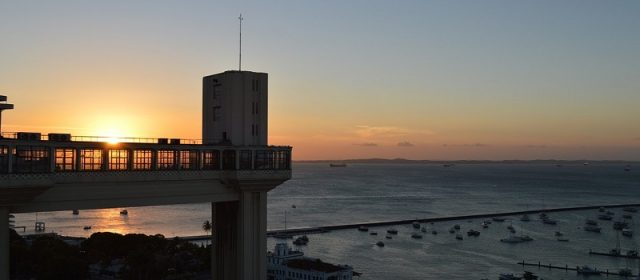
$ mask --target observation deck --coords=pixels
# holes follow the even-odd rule
[[[291,146],[239,146],[202,144],[202,140],[157,138],[125,138],[74,136],[68,134],[4,133],[0,139],[0,206],[7,207],[14,213],[37,211],[49,211],[73,209],[89,209],[109,207],[124,207],[188,203],[233,201],[238,200],[238,191],[229,187],[239,185],[245,188],[255,185],[265,185],[276,186],[291,178]]]

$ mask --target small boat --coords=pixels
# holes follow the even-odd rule
[[[480,235],[480,232],[472,229],[471,228],[468,232],[467,230],[467,235],[470,236],[474,236],[476,237]]]
[[[388,235],[386,235],[385,238],[388,239],[392,239],[392,236]]]
[[[544,212],[543,212],[539,214],[539,218],[542,220],[547,219],[548,217],[548,215]]]
[[[626,237],[632,237],[633,235],[633,230],[628,228],[624,228],[623,230],[622,228],[622,235]]]
[[[621,276],[627,277],[632,276],[633,273],[631,269],[625,268],[618,270],[618,275]]]
[[[531,272],[527,271],[524,271],[524,273],[522,277],[522,279],[527,280],[537,280],[538,278],[538,276],[537,276]]]
[[[625,167],[625,169],[623,170],[627,171],[631,171],[631,168],[629,167]]]
[[[454,232],[455,234],[455,229],[451,228],[450,230],[449,228],[449,233],[453,234]]]
[[[417,233],[413,233],[411,236],[411,238],[418,239],[422,239],[423,236],[422,235]]]
[[[519,219],[524,222],[528,222],[530,221],[530,217],[526,214],[525,214]]]
[[[330,163],[329,166],[332,167],[347,167],[347,164],[345,163]]]
[[[463,240],[463,236],[460,234],[456,234],[456,237],[454,237],[458,240]]]
[[[532,238],[526,235],[522,235],[518,236],[513,235],[506,238],[501,239],[500,241],[506,243],[519,243],[531,241],[533,240]]]
[[[379,240],[376,244],[376,246],[380,247],[384,247],[385,246],[384,242],[380,241]]]
[[[557,240],[557,241],[562,242],[569,242],[569,239],[567,238],[562,237],[558,237]]]
[[[599,275],[602,273],[598,270],[590,267],[585,265],[586,266],[577,267],[576,269],[578,274],[591,275]]]
[[[128,215],[128,211],[125,209],[124,209],[120,211],[120,215]]]
[[[358,229],[358,231],[366,232],[369,231],[369,228],[365,226],[359,226]]]
[[[421,230],[421,232],[426,233],[427,232],[427,228],[426,227],[422,227]]]
[[[460,230],[460,225],[456,224],[452,227],[456,230]]]
[[[613,223],[613,228],[616,230],[621,230],[628,227],[628,223],[627,223],[623,221],[617,221]]]
[[[584,228],[585,231],[592,232],[600,233],[601,232],[601,228],[597,226],[590,225],[586,225]]]
[[[512,274],[500,274],[499,276],[499,280],[519,280],[523,278],[519,277],[518,277]]]
[[[435,230],[434,230],[431,232],[433,235],[437,235],[439,233]]]
[[[561,232],[560,231],[556,231],[555,234],[556,237],[560,237],[565,235]]]
[[[590,225],[596,226],[598,225],[597,221],[590,219],[586,219],[585,222],[585,224]]]
[[[519,280],[523,278],[519,277],[518,277],[512,274],[500,274],[499,276],[499,280]]]
[[[396,229],[390,228],[392,229],[389,229],[388,228],[387,233],[395,235],[399,234],[398,233],[398,231]]]
[[[84,226],[83,229],[85,230],[89,230],[93,227],[91,226]]]
[[[507,219],[500,217],[493,217],[492,220],[496,222],[503,222]]]
[[[605,212],[605,208],[603,207],[599,207],[598,211],[602,213]]]
[[[629,250],[626,255],[630,257],[638,257],[639,253],[638,255],[638,251],[634,250]]]
[[[377,236],[379,234],[377,232],[373,231],[369,233],[369,234],[373,236]]]
[[[489,224],[485,222],[481,223],[482,228],[486,229],[487,228],[489,227]]]
[[[602,220],[609,221],[613,219],[614,218],[609,215],[603,214],[601,215],[600,216],[599,214],[598,219]]]
[[[548,218],[541,221],[545,224],[554,225],[558,224],[557,223],[557,221]]]
[[[75,209],[73,211],[72,209],[72,214],[75,215],[79,215],[79,210]]]
[[[420,229],[421,226],[419,222],[413,222],[412,225],[412,227],[416,229]]]
[[[511,230],[515,230],[513,226],[514,225],[511,225],[507,226],[507,229],[511,231]]]
[[[638,212],[638,210],[636,208],[632,207],[626,207],[622,209],[624,210],[622,211],[634,213]]]
[[[306,239],[306,236],[296,238],[293,242],[293,244],[299,246],[303,246],[307,245],[309,241],[307,237]]]
[[[615,215],[615,213],[611,211],[607,211],[606,214],[606,215],[613,216]]]

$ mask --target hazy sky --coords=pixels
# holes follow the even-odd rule
[[[460,0],[424,1],[192,1],[0,1],[0,93],[7,95],[17,109],[3,113],[3,131],[69,132],[80,135],[201,138],[201,77],[237,68],[238,14],[243,13],[243,69],[269,73],[270,115],[270,144],[294,145],[294,159],[333,159],[373,157],[427,159],[640,159],[640,1],[541,0],[519,1]]]

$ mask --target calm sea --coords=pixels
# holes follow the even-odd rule
[[[460,215],[588,205],[640,203],[640,168],[627,172],[621,164],[593,163],[557,166],[552,164],[467,164],[446,168],[440,165],[416,164],[352,164],[345,168],[331,168],[325,164],[295,164],[292,179],[269,193],[268,212],[268,229],[279,229],[288,228]],[[611,222],[601,222],[602,234],[585,233],[581,228],[586,217],[596,217],[596,210],[552,214],[558,225],[542,225],[535,215],[530,223],[520,222],[516,216],[513,222],[494,223],[487,229],[480,229],[480,220],[435,223],[426,227],[440,231],[436,236],[429,234],[419,241],[409,237],[413,230],[410,226],[395,227],[401,232],[391,240],[384,240],[385,228],[373,229],[381,233],[376,237],[352,229],[310,236],[310,244],[300,249],[308,255],[332,262],[349,264],[364,275],[360,279],[497,279],[499,273],[521,273],[524,269],[515,263],[523,260],[561,265],[592,265],[602,269],[637,268],[637,261],[587,255],[589,249],[607,251],[616,246],[616,232],[611,227]],[[98,231],[156,233],[172,236],[202,235],[201,223],[210,218],[210,204],[128,208],[129,216],[119,216],[119,209],[87,210],[74,217],[70,211],[38,213],[37,219],[46,222],[47,229],[63,235],[86,236]],[[518,230],[530,235],[536,241],[520,244],[505,244],[498,241],[507,236],[506,226],[511,223]],[[482,231],[480,237],[457,240],[446,231],[455,223],[461,224],[463,233],[472,228]],[[573,272],[539,270],[535,268],[525,268],[549,279],[581,279]],[[15,223],[32,229],[37,214],[18,214]],[[635,237],[619,237],[623,250],[640,248]],[[563,231],[570,242],[557,242],[552,234],[556,231]],[[384,249],[373,246],[378,239],[386,242]],[[83,230],[84,225],[92,225],[91,231]],[[632,224],[639,237],[640,228]],[[621,216],[623,211],[615,209],[616,215]],[[270,238],[269,247],[277,242]]]

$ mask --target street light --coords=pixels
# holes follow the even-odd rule
[[[14,109],[14,105],[12,104],[6,103],[7,101],[7,97],[3,95],[0,95],[0,138],[2,138],[2,112],[5,110],[9,110]]]

